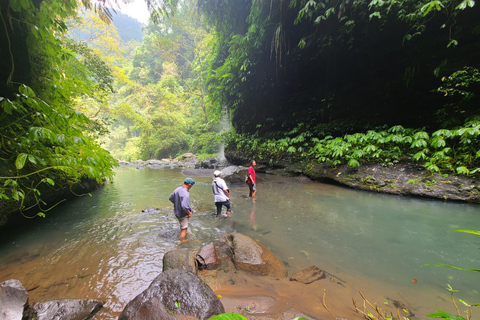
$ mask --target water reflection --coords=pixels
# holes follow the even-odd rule
[[[258,193],[256,202],[248,199],[248,186],[230,186],[233,205],[232,218],[216,221],[210,177],[198,177],[191,191],[191,202],[194,213],[189,226],[189,236],[192,247],[197,248],[229,232],[238,231],[257,239],[272,250],[287,266],[290,274],[311,265],[316,265],[339,278],[352,288],[359,288],[374,301],[383,302],[387,298],[402,296],[417,309],[417,314],[426,314],[438,309],[449,310],[449,296],[445,288],[447,283],[460,291],[458,297],[472,303],[480,301],[478,290],[478,274],[437,267],[421,267],[428,263],[439,263],[478,268],[479,263],[476,238],[470,235],[450,232],[455,229],[477,229],[480,224],[478,206],[367,193],[298,179],[258,174]],[[1,235],[0,258],[0,281],[14,278],[20,280],[29,291],[31,302],[56,298],[90,298],[106,300],[106,308],[94,319],[115,319],[129,300],[145,289],[161,270],[163,254],[176,247],[179,229],[168,196],[185,178],[178,169],[152,170],[148,169],[120,168],[113,183],[93,192],[94,196],[81,198],[62,204],[44,220],[37,219],[34,225],[8,231]],[[154,212],[141,212],[148,206],[160,209]]]

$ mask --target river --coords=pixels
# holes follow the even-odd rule
[[[480,268],[478,236],[452,231],[457,229],[478,230],[480,225],[479,205],[377,194],[309,181],[304,178],[292,178],[258,173],[257,201],[251,202],[246,185],[231,187],[233,209],[231,218],[217,221],[214,217],[213,196],[211,190],[212,177],[193,177],[196,183],[190,192],[193,214],[189,230],[190,244],[197,248],[230,232],[242,232],[258,240],[273,251],[286,265],[290,275],[313,264],[341,279],[346,286],[360,290],[380,304],[389,299],[405,301],[419,317],[438,310],[455,311],[446,285],[460,291],[454,296],[472,304],[480,302],[480,274],[443,267],[423,266],[427,264],[444,264],[472,268]],[[127,303],[146,288],[161,271],[163,255],[178,246],[178,222],[174,217],[168,197],[175,187],[180,185],[185,177],[178,168],[149,169],[117,168],[114,180],[88,196],[80,197],[62,204],[47,213],[47,217],[26,220],[21,226],[2,231],[0,238],[0,282],[10,279],[19,279],[29,292],[30,302],[61,298],[87,298],[105,300],[105,308],[92,319],[101,320],[116,319]],[[152,213],[141,212],[148,206],[158,207],[160,212]]]

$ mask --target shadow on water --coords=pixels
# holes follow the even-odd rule
[[[344,287],[357,288],[378,303],[401,297],[414,307],[420,316],[440,309],[450,311],[447,283],[460,291],[458,297],[471,303],[480,302],[478,275],[447,268],[422,266],[429,263],[457,265],[462,267],[479,268],[478,245],[474,236],[449,231],[457,229],[478,229],[480,218],[477,206],[473,205],[375,194],[312,182],[304,179],[259,174],[257,201],[248,200],[248,188],[244,186],[231,186],[233,210],[231,218],[215,220],[210,176],[195,177],[196,184],[190,192],[194,214],[189,227],[189,246],[195,249],[230,232],[242,232],[258,240],[273,251],[286,265],[290,274],[314,264],[337,278]],[[38,218],[21,226],[7,230],[0,237],[0,282],[13,278],[20,280],[29,292],[30,302],[58,298],[92,298],[106,301],[105,308],[95,319],[114,319],[131,299],[144,290],[161,271],[163,254],[178,246],[179,229],[167,196],[186,178],[179,169],[151,169],[119,168],[113,182],[92,193],[94,197],[83,197],[61,204],[43,219]],[[148,205],[158,209],[151,212],[142,212]]]

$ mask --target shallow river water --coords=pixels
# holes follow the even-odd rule
[[[480,274],[442,267],[423,266],[427,264],[445,264],[471,268],[480,268],[478,236],[450,231],[459,229],[480,230],[480,206],[474,205],[369,193],[310,181],[306,179],[258,174],[257,201],[253,202],[247,197],[248,189],[245,185],[231,187],[233,209],[231,218],[218,221],[214,219],[213,196],[211,190],[212,177],[194,177],[196,183],[189,193],[194,214],[189,227],[189,239],[197,248],[230,232],[242,232],[256,239],[269,248],[286,264],[289,274],[310,266],[315,265],[342,280],[344,284],[374,298],[379,304],[388,299],[401,300],[416,312],[417,318],[437,310],[454,311],[447,285],[459,291],[455,296],[473,304],[480,302]],[[88,298],[105,300],[105,307],[94,319],[116,319],[127,303],[146,288],[161,271],[163,255],[178,246],[179,227],[167,197],[185,178],[180,169],[154,169],[118,168],[113,182],[87,196],[64,203],[47,213],[47,218],[27,221],[18,228],[11,228],[0,235],[0,282],[10,279],[19,279],[29,292],[30,302],[60,298]],[[148,206],[160,208],[160,212],[150,213],[141,212]]]

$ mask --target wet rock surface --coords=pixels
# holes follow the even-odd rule
[[[23,315],[24,308],[27,304],[28,300],[28,296],[27,292],[19,280],[12,279],[4,282],[0,284],[0,320],[21,320]]]
[[[163,271],[171,269],[179,269],[190,272],[195,273],[196,271],[195,261],[193,252],[187,248],[180,248],[168,252],[164,255],[163,260]]]
[[[74,299],[54,300],[34,303],[30,308],[28,302],[28,293],[19,280],[11,279],[0,284],[0,320],[48,320],[57,319],[80,320],[89,319],[103,307],[103,302],[89,299]]]
[[[199,269],[213,269],[217,267],[220,263],[220,261],[217,256],[215,248],[213,242],[212,242],[199,249],[201,250],[197,253],[196,258],[197,264]]]
[[[32,307],[38,316],[34,319],[41,320],[64,319],[75,320],[80,320],[89,319],[103,307],[103,303],[97,300],[85,299],[67,299],[65,300],[57,300],[35,303]]]
[[[387,166],[382,166],[378,164],[363,164],[355,168],[345,165],[334,169],[324,165],[314,165],[304,171],[308,176],[317,180],[325,179],[357,189],[392,194],[433,198],[447,200],[462,201],[474,203],[480,203],[480,181],[465,176],[453,175],[448,176],[432,173],[421,166],[414,164],[406,163]]]
[[[286,278],[288,274],[285,266],[270,250],[260,243],[245,235],[238,233],[234,233],[226,236],[227,242],[233,253],[233,258],[236,268],[256,275],[279,277]]]
[[[154,297],[150,300],[141,303],[128,319],[131,320],[176,320],[177,318],[175,317],[168,311],[159,298]]]
[[[190,315],[202,320],[207,319],[215,315],[225,312],[224,307],[211,288],[198,277],[195,274],[178,269],[170,269],[160,274],[150,285],[145,291],[140,294],[133,300],[129,302],[121,314],[119,320],[133,319],[132,317],[147,303],[157,303],[161,302],[169,311],[175,314],[186,315]]]

